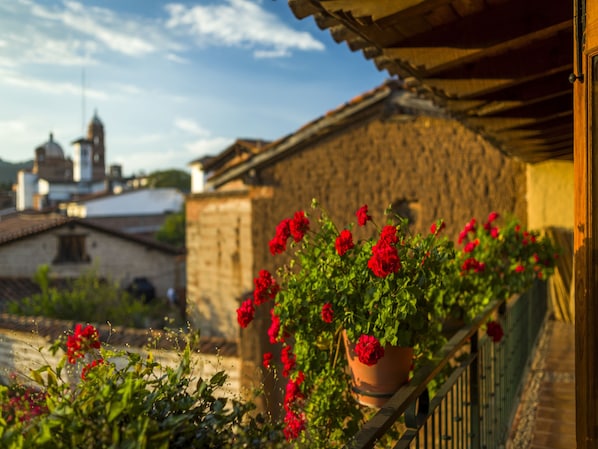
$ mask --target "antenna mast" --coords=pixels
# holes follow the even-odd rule
[[[81,121],[82,127],[82,135],[84,138],[85,134],[85,70],[83,66],[82,71],[82,81],[81,79],[82,87],[82,112],[81,110],[82,115],[81,117],[82,123]]]

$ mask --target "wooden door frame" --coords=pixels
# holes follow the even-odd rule
[[[574,1],[576,12],[581,12],[581,17],[576,17],[574,38],[574,69],[583,73],[575,73],[574,82],[574,206],[574,248],[575,300],[575,340],[576,428],[577,449],[598,449],[598,264],[598,210],[593,207],[594,201],[598,199],[598,138],[593,137],[598,134],[598,114],[598,62],[592,65],[592,58],[598,59],[598,2],[592,1],[584,2],[585,11],[578,11],[578,1]]]

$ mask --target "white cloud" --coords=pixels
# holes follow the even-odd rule
[[[116,162],[122,165],[124,171],[127,172],[133,167],[139,167],[139,161],[143,161],[143,170],[147,173],[157,170],[162,170],[181,165],[189,161],[181,161],[181,154],[172,149],[161,151],[143,151],[127,153],[126,155],[120,155],[114,158]]]
[[[7,120],[5,121],[0,121],[0,133],[4,134],[7,133],[15,134],[16,133],[22,133],[26,131],[27,127],[26,123],[22,121],[18,120]]]
[[[173,62],[182,64],[186,64],[190,62],[188,59],[184,58],[181,57],[173,53],[169,53],[166,55],[166,59]]]
[[[138,86],[136,85],[120,83],[113,83],[113,87],[121,93],[128,95],[140,95],[146,92]]]
[[[249,0],[225,0],[225,4],[187,6],[180,4],[169,4],[164,6],[170,17],[166,23],[167,27],[173,29],[183,29],[195,37],[200,45],[207,45],[254,48],[254,57],[277,57],[290,55],[291,50],[314,51],[324,50],[324,45],[306,32],[300,32],[292,29],[273,14],[266,11],[256,3]]]
[[[219,153],[234,142],[234,139],[227,138],[223,137],[214,137],[212,138],[207,138],[199,139],[185,145],[188,151],[195,157]]]
[[[55,12],[36,4],[32,7],[32,13],[38,17],[57,21],[68,27],[81,33],[89,35],[103,43],[112,50],[131,56],[138,56],[153,52],[157,49],[154,44],[136,35],[136,31],[140,31],[138,26],[132,22],[122,21],[113,13],[109,10],[101,8],[93,8],[85,7],[80,2],[66,1],[64,10]],[[123,29],[130,32],[122,32]]]
[[[168,50],[180,51],[185,47],[176,42],[163,32],[162,24],[157,20],[142,19],[138,16],[127,16],[123,14],[118,14],[107,8],[89,6],[77,1],[63,1],[62,5],[47,6],[42,2],[38,2],[31,0],[18,0],[23,7],[21,14],[26,14],[38,19],[36,25],[40,26],[47,35],[65,35],[65,29],[84,35],[96,42],[97,46],[93,51],[100,51],[100,46],[124,55],[137,57]]]
[[[66,82],[53,82],[29,77],[5,70],[0,70],[0,84],[7,85],[19,88],[57,95],[67,94],[72,95],[81,96],[82,91],[80,85]],[[94,99],[104,100],[108,97],[104,92],[93,89],[85,89],[85,96]]]
[[[174,122],[174,126],[179,129],[187,133],[192,134],[198,136],[206,137],[210,135],[210,131],[204,128],[200,125],[194,121],[190,119],[180,118],[175,118]]]

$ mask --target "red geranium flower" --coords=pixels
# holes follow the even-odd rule
[[[327,323],[331,323],[333,320],[333,312],[331,303],[327,303],[322,306],[321,315],[323,321]]]
[[[271,273],[266,270],[260,270],[258,277],[254,279],[255,290],[254,291],[254,301],[256,306],[257,306],[265,302],[269,299],[274,299],[276,295],[280,290],[280,288],[277,284]]]
[[[368,213],[368,205],[364,205],[358,209],[356,213],[358,225],[361,226],[365,226],[367,222],[372,220],[372,218]]]
[[[354,244],[352,234],[348,229],[344,229],[336,239],[335,243],[335,247],[337,252],[339,256],[343,256],[348,250],[354,247]]]
[[[280,329],[280,320],[279,316],[275,314],[274,309],[270,309],[271,320],[271,324],[267,332],[269,337],[270,343],[274,344],[280,341],[279,335]]]
[[[386,241],[381,239],[372,249],[372,255],[368,262],[368,266],[375,275],[382,278],[388,276],[389,274],[397,272],[401,266],[400,260],[397,249]]]
[[[479,244],[479,239],[476,239],[476,240],[468,242],[465,246],[463,251],[467,253],[472,252]]]
[[[99,358],[101,359],[98,359],[94,360],[83,367],[81,374],[81,379],[86,381],[86,377],[90,370],[100,365],[105,363],[103,359]]]
[[[438,227],[437,223],[433,223],[430,228],[430,233],[435,235],[440,233],[445,227],[446,226],[444,221],[441,221],[439,226]]]
[[[283,402],[284,409],[287,411],[290,411],[294,403],[301,399],[304,399],[305,397],[301,390],[300,386],[304,380],[304,376],[302,372],[300,372],[294,380],[289,380],[286,386],[285,395]]]
[[[247,298],[241,305],[237,310],[237,320],[241,328],[246,328],[250,322],[254,319],[255,309],[251,298]]]
[[[305,420],[304,416],[294,411],[288,411],[285,416],[284,421],[286,425],[283,432],[287,441],[298,438],[300,434],[305,428]]]
[[[294,353],[293,355],[292,348],[287,345],[283,347],[281,354],[281,360],[283,364],[283,376],[288,377],[291,371],[295,367],[296,361],[296,357]]]
[[[481,262],[474,258],[467,258],[463,263],[461,269],[464,272],[469,271],[473,271],[477,273],[482,272],[485,270],[485,264]]]
[[[287,219],[283,219],[277,226],[275,235],[269,243],[269,247],[270,251],[273,255],[280,254],[286,251],[286,245],[287,241],[291,234],[290,225],[291,220]]]
[[[387,225],[383,227],[381,232],[379,241],[382,242],[388,243],[389,245],[393,245],[397,243],[398,243],[397,228],[391,225]]]
[[[491,226],[494,221],[499,218],[499,214],[496,212],[491,212],[488,217],[487,221],[484,225],[484,229],[489,230],[490,230],[492,226]]]
[[[504,336],[504,332],[502,327],[500,323],[496,321],[489,321],[487,324],[487,335],[492,338],[492,341],[496,343],[500,341],[503,337]]]
[[[96,328],[91,325],[87,325],[84,329],[80,323],[75,326],[74,334],[68,336],[66,345],[67,347],[67,356],[69,363],[74,364],[78,358],[81,358],[92,349],[99,349],[101,345],[99,338],[99,334]]]
[[[355,352],[360,362],[366,365],[371,366],[375,365],[378,361],[378,360],[384,356],[384,349],[378,340],[373,336],[365,335],[361,335],[355,347]]]
[[[263,354],[263,359],[262,363],[264,367],[265,368],[269,368],[273,355],[271,352],[267,352]]]
[[[309,220],[305,215],[304,211],[298,211],[294,213],[294,217],[289,223],[289,231],[295,242],[298,242],[302,240],[305,234],[309,229]]]

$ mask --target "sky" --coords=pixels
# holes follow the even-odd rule
[[[14,163],[32,159],[36,147],[47,141],[51,131],[67,156],[73,156],[71,142],[85,135],[87,126],[95,111],[104,124],[107,166],[121,163],[125,176],[167,169],[188,170],[190,161],[203,156],[218,154],[238,138],[274,140],[292,133],[306,123],[323,115],[354,97],[383,83],[389,77],[359,52],[351,52],[346,43],[336,44],[327,30],[320,30],[311,16],[301,21],[294,17],[286,0],[211,0],[174,2],[150,0],[0,0],[0,158]]]

